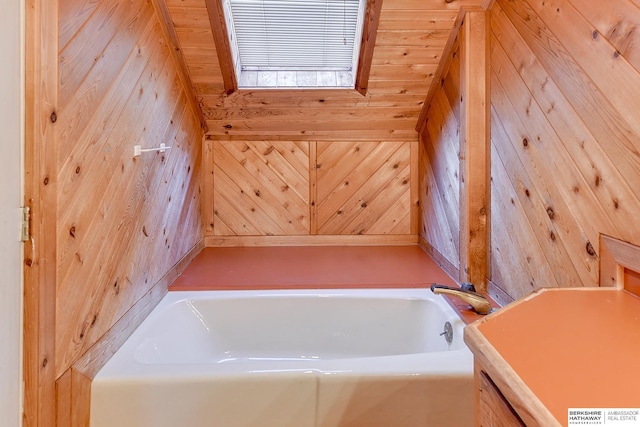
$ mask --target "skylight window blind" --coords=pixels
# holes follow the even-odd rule
[[[241,70],[351,70],[354,65],[354,47],[360,48],[356,39],[360,0],[229,0]]]

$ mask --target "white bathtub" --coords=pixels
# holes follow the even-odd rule
[[[473,425],[473,358],[463,342],[463,323],[442,297],[434,295],[427,289],[369,289],[363,290],[229,291],[170,292],[97,375],[92,384],[91,427],[334,427],[338,426],[379,427],[463,427]],[[450,345],[442,334],[446,321],[453,325],[453,340]]]

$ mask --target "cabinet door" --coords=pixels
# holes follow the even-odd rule
[[[477,403],[476,414],[476,426],[485,427],[509,427],[526,426],[509,403],[487,374],[481,370],[476,370],[476,399]]]

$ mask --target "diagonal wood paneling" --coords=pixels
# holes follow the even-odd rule
[[[492,29],[491,52],[492,138],[494,158],[492,165],[492,272],[494,284],[512,298],[518,298],[537,288],[547,286],[598,286],[599,237],[603,232],[637,244],[640,237],[636,214],[640,201],[637,189],[640,179],[638,102],[635,94],[640,88],[640,74],[637,47],[638,36],[634,30],[640,20],[640,9],[637,3],[629,0],[613,0],[607,3],[578,0],[554,0],[546,2],[497,0],[491,12]]]
[[[369,143],[347,142],[318,142],[317,153],[317,222],[319,234],[409,234],[411,221],[410,212],[411,199],[410,190],[410,143],[387,142]]]
[[[460,145],[460,73],[459,48],[457,40],[453,45],[449,67],[446,71],[437,90],[431,100],[428,111],[426,125],[422,127],[420,164],[421,188],[420,198],[422,214],[420,235],[453,269],[459,270],[460,260],[460,161],[459,157]]]
[[[214,235],[272,235],[276,236],[308,234],[310,225],[309,198],[309,146],[308,142],[284,141],[273,142],[263,141],[215,141],[213,150],[214,166]]]
[[[58,205],[56,214],[58,229],[56,259],[57,299],[55,333],[56,346],[55,365],[58,376],[93,345],[189,251],[202,239],[199,178],[201,165],[200,142],[202,135],[197,116],[185,92],[160,23],[150,2],[145,0],[113,0],[101,2],[60,2],[59,95],[56,127],[60,141],[58,168],[49,172],[56,175]],[[133,146],[154,147],[163,142],[172,148],[164,154],[149,153],[133,158]]]
[[[638,102],[634,94],[640,90],[640,74],[635,27],[640,20],[640,5],[634,0],[612,0],[606,4],[584,0],[561,0],[539,1],[496,0],[491,10],[490,68],[491,106],[491,238],[490,293],[505,304],[542,287],[569,286],[599,286],[599,243],[602,233],[634,243],[640,239],[640,230],[636,225],[640,197],[637,190],[640,174]],[[445,211],[457,205],[447,178],[451,173],[446,153],[455,154],[455,149],[446,145],[460,119],[456,110],[459,99],[456,83],[459,79],[454,57],[449,72],[431,100],[423,133],[425,145],[421,159],[423,226],[422,234],[439,255],[455,254],[455,249],[448,246],[449,215]]]

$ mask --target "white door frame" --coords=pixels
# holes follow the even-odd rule
[[[0,146],[0,337],[0,424],[9,427],[20,427],[22,418],[22,324],[23,286],[22,265],[23,257],[20,239],[20,208],[23,196],[24,98],[24,56],[23,52],[24,6],[23,0],[0,0],[0,76]]]

